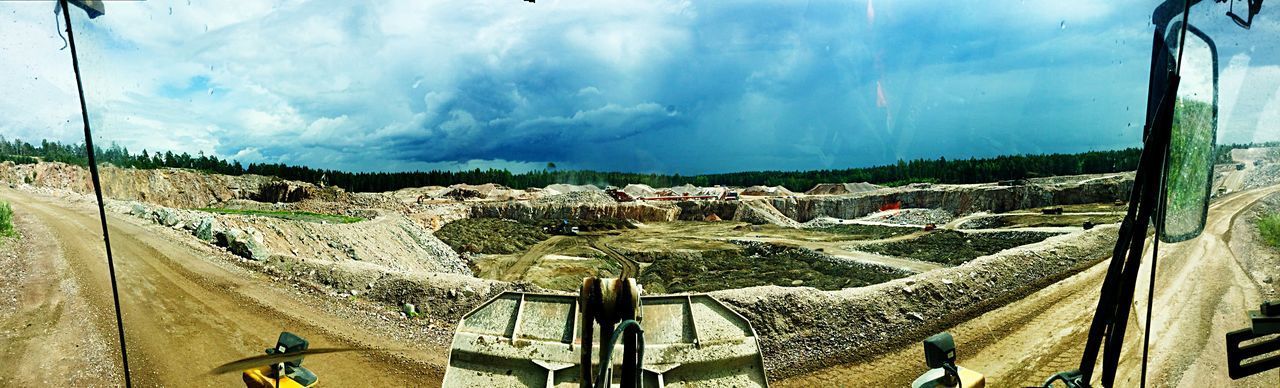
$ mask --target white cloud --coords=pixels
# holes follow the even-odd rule
[[[287,0],[235,3],[155,0],[144,2],[109,2],[107,15],[89,22],[75,14],[91,115],[100,138],[130,147],[208,153],[254,161],[287,162],[360,169],[538,165],[543,160],[594,168],[728,169],[845,166],[938,152],[1036,151],[1046,136],[1019,136],[1021,143],[993,141],[1059,114],[1093,127],[1058,135],[1080,145],[1125,124],[1118,112],[1135,85],[1145,85],[1146,12],[1128,11],[1142,7],[1099,0],[1065,3],[1030,2],[1002,4],[895,1],[875,3],[875,27],[869,29],[865,4],[781,1],[749,4],[675,1],[542,1],[532,5],[518,0],[356,2]],[[14,12],[0,20],[0,84],[14,92],[0,93],[0,136],[76,141],[80,130],[67,51],[60,51],[49,3],[8,2]],[[891,102],[887,109],[875,107],[875,81],[882,82]],[[954,146],[939,140],[941,133],[974,141]],[[1052,98],[1048,115],[1030,108]],[[1124,66],[1110,60],[1137,57]],[[1271,74],[1254,65],[1250,74]],[[1260,106],[1273,113],[1275,101]]]
[[[1226,143],[1275,141],[1280,139],[1280,65],[1250,66],[1251,56],[1242,53],[1223,60],[1225,64],[1219,80],[1219,100],[1218,143]]]

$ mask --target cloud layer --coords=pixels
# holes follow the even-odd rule
[[[686,173],[772,169],[839,168],[891,162],[899,158],[984,156],[1028,152],[1066,152],[1134,146],[1139,143],[1150,47],[1149,5],[1140,1],[1025,2],[999,5],[921,1],[843,2],[574,2],[570,1],[360,2],[287,1],[226,4],[178,1],[110,2],[104,18],[75,21],[91,115],[100,142],[117,142],[132,148],[202,151],[248,162],[280,162],[359,170],[498,167],[525,170],[553,161],[562,167]],[[75,141],[80,128],[72,79],[48,3],[7,2],[0,23],[0,83],[17,91],[0,95],[0,135]],[[1258,129],[1277,110],[1276,83],[1255,85],[1258,78],[1280,82],[1275,43],[1254,37],[1222,47],[1224,89],[1222,102],[1241,106],[1223,110],[1225,141],[1275,140]],[[1264,14],[1253,29],[1280,31],[1279,23]]]

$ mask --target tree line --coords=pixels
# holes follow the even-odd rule
[[[820,183],[865,182],[893,186],[911,183],[976,183],[1050,176],[1132,171],[1136,166],[1142,150],[1138,148],[1077,153],[1031,154],[949,160],[945,158],[931,159],[900,160],[894,164],[857,168],[798,171],[756,171],[691,175],[592,171],[588,170],[559,170],[549,163],[547,169],[518,173],[502,169],[447,171],[373,172],[351,172],[274,163],[251,163],[246,166],[237,161],[224,159],[199,153],[194,156],[187,153],[153,152],[132,153],[126,148],[113,144],[106,148],[94,146],[97,162],[138,169],[183,168],[228,175],[254,174],[335,186],[354,192],[380,192],[412,187],[494,183],[519,189],[562,183],[623,186],[632,183],[646,184],[655,187],[668,187],[689,184],[700,186],[722,185],[743,187],[756,185],[781,186],[793,191],[805,191]],[[83,144],[62,144],[45,140],[37,146],[16,139],[7,140],[0,136],[0,160],[17,163],[58,162],[80,165],[87,165],[86,149]],[[1218,161],[1232,149],[1247,147],[1243,144],[1219,145],[1215,151]]]

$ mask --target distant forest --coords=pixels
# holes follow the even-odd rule
[[[547,169],[522,173],[514,173],[501,169],[451,171],[373,172],[350,172],[271,163],[243,165],[237,161],[199,154],[142,151],[136,154],[123,147],[114,144],[106,148],[95,147],[97,161],[123,167],[142,169],[183,168],[228,175],[256,174],[313,183],[324,183],[355,192],[379,192],[411,187],[493,183],[520,189],[561,183],[623,186],[632,183],[643,183],[657,188],[690,184],[701,186],[723,185],[744,187],[756,185],[783,186],[793,191],[805,191],[820,183],[865,182],[893,186],[919,182],[930,183],[975,183],[1049,176],[1133,171],[1140,157],[1140,148],[1067,154],[1010,155],[989,158],[900,160],[895,164],[847,169],[798,171],[756,171],[694,175],[558,170],[550,162]],[[63,144],[43,140],[38,146],[17,139],[9,140],[0,137],[0,161],[28,164],[43,161],[87,165],[86,147],[82,144]],[[1249,144],[1217,145],[1215,160],[1219,163],[1231,163],[1229,153],[1232,148],[1247,148]]]

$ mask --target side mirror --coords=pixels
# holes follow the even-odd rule
[[[915,379],[911,384],[911,388],[985,388],[985,376],[978,372],[955,365],[957,358],[955,341],[950,333],[942,332],[929,337],[923,341],[926,365],[931,369]]]
[[[930,368],[942,368],[946,365],[954,365],[956,358],[955,345],[953,337],[948,332],[943,332],[934,335],[928,338],[923,342],[926,364]]]
[[[1188,240],[1199,235],[1203,230],[1206,219],[1213,178],[1213,153],[1217,128],[1218,72],[1218,59],[1216,47],[1208,36],[1193,26],[1188,26],[1184,47],[1181,47],[1180,79],[1175,106],[1165,179],[1165,195],[1162,208],[1164,216],[1159,238],[1164,242],[1178,242]],[[1181,25],[1179,21],[1170,30],[1167,46],[1176,48],[1179,42]]]

